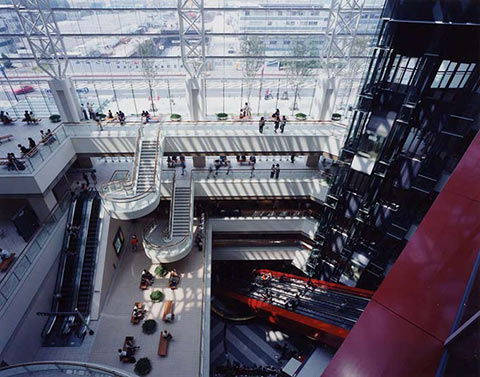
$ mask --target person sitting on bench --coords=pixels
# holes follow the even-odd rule
[[[142,281],[144,280],[150,285],[154,284],[153,283],[154,277],[148,270],[144,269],[142,272]]]
[[[168,323],[170,323],[174,322],[175,315],[173,314],[175,313],[167,313],[165,316],[165,317],[164,321]]]
[[[13,122],[13,120],[8,114],[7,112],[5,115],[4,111],[0,111],[0,120],[5,124],[9,124]]]
[[[136,361],[135,357],[132,354],[132,353],[126,350],[118,349],[118,353],[120,360],[120,361],[125,362],[135,363]]]
[[[129,352],[132,356],[140,347],[139,346],[135,346],[132,340],[127,340],[125,344],[127,352],[127,355]]]
[[[169,340],[173,339],[172,338],[172,336],[167,330],[163,330],[162,335],[163,338]]]
[[[0,257],[2,261],[6,260],[11,258],[12,254],[12,253],[5,249],[1,249],[0,247]]]

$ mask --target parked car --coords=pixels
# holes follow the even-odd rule
[[[14,93],[17,95],[26,94],[34,91],[34,87],[29,85],[25,85],[27,86],[22,86],[19,88],[14,90]]]

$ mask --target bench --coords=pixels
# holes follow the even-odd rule
[[[162,318],[163,321],[166,321],[166,316],[169,314],[173,314],[173,301],[171,300],[166,300],[164,308]]]
[[[132,311],[131,322],[133,324],[137,324],[144,318],[145,310],[144,306],[142,302],[136,302]],[[141,315],[140,316],[136,316],[135,317],[134,312],[136,306],[138,312],[139,310],[141,313]]]
[[[180,281],[180,277],[178,274],[171,272],[171,274],[169,280],[169,287],[173,290],[177,288]]]
[[[120,361],[124,363],[135,363],[136,360],[134,356],[133,358],[133,354],[135,353],[136,349],[133,349],[133,351],[131,351],[131,356],[120,356]],[[133,345],[135,344],[133,336],[126,336],[124,341],[123,350],[127,352],[128,352],[127,342],[128,343],[129,342]]]
[[[158,355],[162,357],[166,357],[168,352],[168,349],[169,339],[164,337],[163,336],[161,332],[160,337],[159,345],[158,350]]]
[[[12,253],[10,257],[10,258],[3,260],[0,265],[0,270],[1,272],[5,272],[8,268],[15,258],[16,253]]]
[[[13,137],[13,135],[9,134],[10,135],[6,135],[0,136],[0,144],[6,141],[11,141],[11,140]]]

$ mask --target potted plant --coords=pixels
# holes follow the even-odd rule
[[[151,372],[152,368],[150,360],[147,358],[141,358],[136,362],[134,370],[136,374],[140,376],[144,376]]]
[[[334,121],[340,121],[342,117],[341,114],[337,113],[333,113],[331,118],[333,122]]]
[[[98,115],[101,120],[104,121],[102,120],[106,119],[106,114],[100,113]]]
[[[229,119],[228,118],[228,114],[221,112],[222,113],[217,113],[216,116],[217,116],[217,120],[221,121]]]
[[[163,300],[164,298],[164,294],[159,290],[154,290],[150,295],[151,300],[154,302],[159,302]]]
[[[149,319],[145,321],[144,322],[142,325],[142,329],[143,333],[148,334],[148,335],[152,334],[156,331],[157,327],[157,322],[153,319]]]
[[[306,114],[299,112],[300,113],[296,113],[295,116],[296,120],[302,121],[306,120],[307,116]]]
[[[173,121],[181,121],[181,115],[179,114],[174,114],[176,113],[172,114],[171,113],[170,119]]]
[[[61,118],[60,115],[56,114],[51,114],[49,118],[52,123],[56,123],[60,122]]]
[[[157,277],[163,277],[167,275],[168,271],[164,266],[160,265],[156,267],[154,272]]]

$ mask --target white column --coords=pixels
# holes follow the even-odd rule
[[[67,78],[68,79],[51,79],[48,83],[63,122],[79,122],[83,117],[79,99],[75,88],[71,79]]]
[[[204,118],[203,110],[204,100],[204,91],[202,85],[202,81],[197,78],[187,78],[185,84],[186,82],[186,89],[187,105],[189,109],[190,115],[192,120],[196,121],[200,120]]]
[[[337,80],[334,78],[319,78],[317,81],[317,86],[314,101],[313,118],[320,120],[330,120],[332,115],[335,111],[334,105],[335,106],[337,86]]]
[[[40,222],[44,221],[46,219],[57,203],[57,201],[54,195],[52,190],[49,190],[43,197],[35,198],[28,198],[29,203],[37,216]]]

